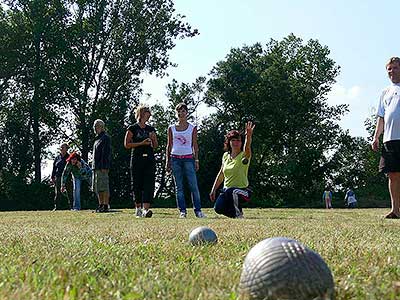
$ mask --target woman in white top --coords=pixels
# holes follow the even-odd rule
[[[191,193],[195,216],[199,218],[204,218],[205,216],[201,210],[201,204],[200,195],[197,182],[196,172],[199,168],[197,134],[197,128],[187,121],[188,113],[188,109],[186,104],[180,103],[175,108],[178,120],[178,123],[168,127],[168,140],[166,152],[166,166],[168,171],[172,169],[176,190],[176,199],[178,208],[180,212],[180,218],[186,218],[187,215],[183,181],[186,177]]]

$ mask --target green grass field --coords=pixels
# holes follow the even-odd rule
[[[196,219],[191,211],[186,219],[177,219],[177,209],[154,209],[154,216],[150,219],[135,219],[132,210],[127,209],[107,214],[94,214],[89,211],[75,212],[66,211],[48,212],[0,212],[0,299],[125,299],[238,299],[238,285],[244,258],[252,246],[267,237],[282,236],[295,238],[321,255],[330,267],[334,276],[337,299],[400,299],[400,220],[385,220],[381,218],[387,210],[377,209],[343,210],[268,209],[245,209],[246,219],[233,220],[217,216],[210,210],[205,210],[208,219]],[[188,236],[191,230],[200,225],[209,226],[216,231],[219,241],[215,246],[192,247],[188,243]]]

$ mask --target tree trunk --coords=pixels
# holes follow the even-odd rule
[[[35,87],[34,96],[33,94],[32,112],[33,120],[32,124],[33,134],[33,144],[34,150],[33,148],[34,160],[34,176],[36,184],[41,182],[41,149],[40,140],[39,117],[39,104],[40,100],[39,99],[38,92]]]
[[[34,170],[34,179],[36,183],[41,183],[41,155],[40,132],[40,108],[41,104],[40,93],[41,66],[40,40],[40,33],[35,33],[34,37],[35,55],[35,70],[33,76],[33,86],[34,90],[31,109],[32,119],[33,140]]]

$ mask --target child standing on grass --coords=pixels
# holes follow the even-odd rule
[[[332,207],[332,192],[328,189],[326,190],[325,190],[322,196],[322,199],[325,203],[325,208],[327,209],[331,209]]]
[[[356,208],[357,204],[357,200],[355,196],[355,194],[352,189],[348,189],[345,196],[345,204],[347,208]]]

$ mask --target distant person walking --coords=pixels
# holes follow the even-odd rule
[[[96,135],[93,147],[93,157],[92,168],[94,173],[93,176],[93,190],[97,196],[99,205],[96,211],[100,213],[109,211],[109,172],[111,165],[111,140],[109,136],[105,131],[105,124],[103,120],[98,119],[94,121],[93,128]]]
[[[62,192],[61,191],[61,186],[62,176],[65,166],[67,163],[67,159],[69,155],[68,152],[69,146],[67,143],[63,143],[60,147],[60,152],[55,158],[53,164],[51,179],[52,183],[54,184],[55,188],[54,206],[53,211],[55,211],[60,202]],[[68,203],[71,209],[71,204],[68,196],[67,195]]]
[[[68,178],[72,173],[73,183],[73,205],[72,210],[77,211],[81,210],[81,200],[80,196],[81,190],[81,185],[82,181],[86,181],[91,188],[92,182],[92,171],[88,164],[83,160],[77,152],[72,152],[69,156],[66,161],[67,163],[63,172],[62,177],[62,184],[61,191],[65,193],[65,186]]]
[[[347,208],[356,208],[357,204],[357,199],[356,199],[354,191],[352,189],[348,189],[345,196],[345,204]]]
[[[251,191],[249,188],[248,172],[251,156],[251,145],[254,126],[251,121],[246,124],[244,143],[243,141],[243,137],[237,130],[233,130],[228,133],[225,139],[224,148],[225,152],[222,158],[222,165],[218,174],[217,175],[210,193],[210,200],[215,203],[214,209],[216,213],[224,215],[231,218],[243,218],[242,203],[250,201]],[[217,191],[222,182],[224,183],[222,193],[216,198]]]
[[[205,216],[201,210],[201,204],[200,195],[197,182],[196,172],[199,168],[197,136],[197,127],[187,121],[188,115],[188,108],[186,104],[180,102],[175,109],[178,120],[178,124],[170,125],[168,129],[168,139],[166,153],[166,169],[168,170],[172,169],[172,173],[174,178],[176,190],[176,199],[178,208],[180,212],[179,217],[182,218],[186,218],[187,214],[184,191],[184,178],[186,178],[191,193],[195,216],[198,218],[204,218]]]
[[[325,203],[325,208],[327,209],[331,209],[332,207],[332,190],[331,192],[328,188],[327,190],[325,190],[322,196],[323,203],[324,201]]]
[[[126,132],[124,143],[125,149],[131,149],[131,160],[130,164],[131,178],[131,186],[136,210],[135,213],[136,217],[152,217],[152,212],[150,209],[150,205],[153,200],[155,185],[155,174],[156,166],[154,153],[154,149],[158,147],[158,143],[155,128],[147,124],[151,114],[150,108],[148,106],[141,104],[136,109],[135,115],[137,122],[133,125],[129,126]]]
[[[373,151],[378,151],[379,147],[379,138],[383,132],[383,144],[381,157],[379,165],[379,171],[385,173],[388,178],[388,184],[391,200],[391,211],[384,217],[390,219],[396,219],[400,218],[400,57],[393,57],[386,63],[386,69],[388,76],[391,81],[391,85],[384,89],[381,95],[378,106],[376,126],[372,144],[371,144]]]

